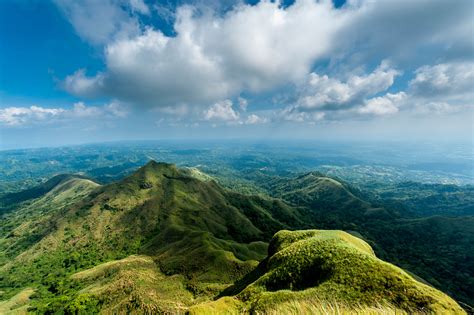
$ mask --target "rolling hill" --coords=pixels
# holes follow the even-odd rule
[[[59,294],[71,290],[63,280],[71,274],[109,260],[122,259],[132,254],[142,254],[150,256],[164,275],[181,274],[196,296],[212,294],[252,270],[266,255],[267,242],[276,231],[291,226],[303,225],[296,211],[281,201],[268,198],[250,197],[224,190],[212,180],[202,181],[193,177],[189,170],[181,170],[172,165],[152,161],[118,183],[100,186],[85,179],[69,182],[68,187],[58,186],[34,202],[15,211],[2,227],[1,248],[5,255],[1,269],[2,289],[7,297],[16,292],[15,288],[39,285],[38,294],[43,298],[55,298]],[[76,197],[67,202],[55,203],[57,199],[63,200],[73,190]],[[47,213],[32,210],[38,208],[38,204],[47,204]]]
[[[374,248],[378,256],[403,268],[421,277],[431,284],[467,304],[466,307],[470,309],[469,305],[474,305],[474,265],[474,251],[471,246],[474,242],[474,216],[470,215],[453,217],[445,216],[431,216],[414,218],[410,215],[405,217],[403,211],[397,211],[390,202],[386,207],[382,202],[375,205],[365,199],[364,194],[342,181],[328,177],[318,172],[312,172],[293,177],[269,178],[260,181],[273,197],[282,199],[298,209],[307,222],[311,222],[312,226],[323,229],[336,229],[355,232],[369,242]]]
[[[305,231],[280,231],[271,239],[267,258],[250,274],[223,293],[233,295],[222,297],[214,302],[191,307],[191,314],[208,314],[212,310],[218,310],[222,313],[260,313],[281,314],[304,313],[310,314],[345,313],[372,314],[376,313],[391,314],[416,314],[437,313],[464,314],[463,309],[453,300],[439,291],[416,280],[401,269],[377,258],[369,245],[360,239],[342,231],[303,230]]]
[[[325,292],[321,285],[337,284],[335,291],[328,291],[340,296],[347,291],[350,299],[321,300],[317,307],[351,307],[356,304],[362,308],[409,311],[425,308],[459,310],[458,305],[440,292],[418,282],[401,270],[376,258],[367,244],[342,232],[299,232],[309,241],[286,262],[273,259],[285,250],[277,244],[282,238],[292,240],[297,233],[280,232],[268,243],[279,230],[315,228],[343,229],[367,239],[378,253],[413,271],[417,258],[401,254],[403,239],[391,243],[380,236],[385,224],[392,224],[393,233],[397,233],[400,219],[396,213],[372,205],[361,198],[348,185],[313,172],[291,179],[280,179],[271,183],[274,195],[283,199],[246,195],[222,188],[213,178],[195,169],[179,169],[175,165],[151,161],[131,175],[117,182],[102,186],[86,178],[66,177],[33,199],[21,200],[10,213],[5,214],[0,231],[0,277],[1,309],[25,308],[40,313],[57,312],[105,312],[112,313],[134,311],[139,313],[165,312],[178,313],[219,309],[275,311],[266,304],[259,305],[255,300],[277,301],[283,311],[296,302],[312,308],[304,292]],[[340,258],[347,257],[336,278],[327,281],[324,273],[312,273],[306,270],[319,264],[339,266],[340,261],[332,261],[325,251]],[[382,287],[377,278],[373,288],[351,288],[350,278],[375,277],[380,266],[387,269],[381,276],[389,287]],[[453,262],[458,263],[458,252],[467,245],[462,242],[444,266],[453,269]],[[439,281],[439,287],[448,288],[434,269],[426,273]],[[407,290],[421,289],[423,303],[418,301],[419,295],[401,294]],[[376,305],[372,296],[386,297],[383,305]],[[273,287],[259,277],[271,278],[278,274]],[[338,282],[345,272],[351,275],[346,282]],[[316,260],[301,270],[299,263],[306,264],[309,258]],[[213,297],[226,295],[232,295],[212,303]],[[459,295],[458,283],[450,289]],[[441,298],[439,305],[432,301],[433,297]],[[353,253],[353,245],[364,253]],[[297,275],[294,285],[289,279]],[[328,238],[332,246],[326,247]],[[280,261],[273,265],[269,261]]]

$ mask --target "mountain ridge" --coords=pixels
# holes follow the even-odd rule
[[[0,268],[0,290],[7,290],[6,298],[17,292],[14,288],[33,286],[37,289],[31,306],[39,312],[46,311],[53,307],[70,308],[80,302],[92,309],[100,305],[109,308],[106,295],[107,291],[118,299],[127,298],[116,289],[126,284],[130,286],[129,294],[137,296],[136,303],[145,310],[156,305],[162,312],[190,307],[226,292],[226,288],[259,271],[266,256],[274,254],[272,242],[268,253],[268,243],[275,233],[281,230],[309,228],[312,212],[302,207],[294,207],[281,200],[267,197],[245,195],[222,188],[214,179],[205,177],[205,181],[195,177],[188,169],[179,169],[173,164],[151,161],[121,181],[101,186],[84,179],[71,179],[52,189],[59,193],[77,190],[77,198],[65,199],[49,210],[47,220],[34,220],[25,223],[35,226],[40,233],[31,235],[15,226],[1,235],[0,249],[10,248]],[[327,181],[336,189],[336,195],[352,199],[359,205],[366,205],[336,180],[308,181],[308,176],[297,178],[303,189],[309,183],[313,189],[306,190],[311,198],[322,196],[330,200],[331,195],[324,194]],[[144,293],[143,288],[147,287],[154,293],[164,289],[153,282],[141,281],[143,275],[148,275],[153,279],[160,279],[163,285],[172,287],[183,299],[181,304],[164,304]],[[54,199],[47,193],[33,202],[43,202],[47,205],[54,205]],[[354,203],[348,202],[342,210],[334,212],[341,215]],[[101,273],[105,274],[98,278],[77,276]],[[19,208],[18,213],[32,213],[30,208]],[[287,192],[295,194],[292,190],[281,187]],[[122,307],[133,307],[125,302]],[[7,237],[14,229],[17,233]],[[74,279],[70,284],[64,279]],[[135,271],[138,279],[132,277]]]

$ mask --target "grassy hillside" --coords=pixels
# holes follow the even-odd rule
[[[22,202],[40,197],[44,195],[49,192],[62,183],[66,182],[74,178],[86,178],[80,175],[60,174],[55,176],[43,183],[39,185],[29,189],[23,190],[19,192],[5,194],[0,197],[0,205],[5,206],[3,207],[13,204]]]
[[[210,296],[250,271],[265,257],[267,247],[266,243],[276,231],[296,225],[302,224],[296,211],[280,201],[258,197],[249,197],[224,190],[212,180],[202,181],[196,178],[187,170],[179,170],[172,164],[151,162],[120,182],[100,187],[92,183],[91,189],[83,186],[85,180],[70,183],[67,187],[57,186],[51,192],[13,213],[2,225],[1,250],[6,254],[0,271],[1,289],[5,298],[9,298],[22,288],[30,286],[37,289],[36,298],[45,302],[37,307],[55,304],[59,296],[72,303],[83,284],[71,284],[66,279],[72,274],[108,261],[121,259],[134,254],[144,254],[152,257],[158,268],[158,272],[167,275],[179,274],[184,277],[188,290],[195,296]],[[28,218],[27,229],[23,228],[22,218]],[[38,205],[44,205],[47,210],[38,211]]]
[[[273,196],[281,198],[298,208],[300,212],[312,226],[324,229],[338,229],[357,232],[373,246],[379,256],[420,276],[433,285],[461,301],[474,306],[474,284],[474,268],[471,263],[474,259],[474,251],[471,244],[474,244],[474,216],[466,216],[453,218],[440,216],[417,218],[404,217],[403,211],[398,212],[392,204],[385,208],[381,202],[376,206],[365,200],[362,193],[343,182],[323,175],[317,172],[311,172],[300,176],[283,178],[274,177],[258,179]]]
[[[369,313],[378,311],[409,312],[425,307],[435,310],[437,306],[427,296],[437,296],[443,301],[446,297],[434,289],[420,285],[399,269],[378,260],[365,242],[341,232],[309,232],[277,234],[268,248],[268,242],[278,230],[310,228],[342,229],[367,239],[379,256],[420,275],[434,285],[469,303],[470,288],[459,289],[472,278],[464,260],[471,259],[472,229],[472,220],[404,219],[396,212],[372,205],[350,186],[317,173],[311,173],[293,178],[266,178],[262,188],[283,199],[246,195],[223,188],[211,177],[193,168],[178,169],[175,165],[151,161],[136,172],[118,182],[102,186],[84,178],[66,177],[37,198],[19,203],[16,210],[3,215],[0,231],[0,299],[4,308],[29,308],[43,314],[53,310],[60,312],[95,312],[101,309],[110,313],[134,310],[141,312],[183,312],[193,305],[193,311],[223,311],[229,308],[234,311],[264,310],[270,313],[277,312],[272,303],[280,310],[306,309],[310,312],[336,309],[344,311],[362,310]],[[377,276],[373,287],[353,286],[350,278]],[[275,259],[285,251],[283,244],[298,249],[283,260]],[[424,294],[421,303],[417,294],[409,295],[413,287]],[[214,303],[210,299],[224,293],[230,295]],[[295,238],[307,242],[301,247],[293,247]],[[380,277],[371,270],[388,269]],[[338,265],[328,272],[323,266]],[[384,302],[377,305],[371,295]],[[337,269],[337,277],[329,279]],[[459,269],[465,270],[463,274],[456,273]]]
[[[402,314],[407,313],[439,313],[464,314],[463,309],[453,300],[439,291],[417,281],[403,270],[377,258],[372,249],[366,242],[342,231],[304,230],[306,231],[279,231],[270,242],[268,256],[252,274],[243,279],[234,286],[228,289],[226,293],[234,293],[235,297],[223,297],[212,303],[198,305],[191,308],[191,314],[205,314],[218,309],[230,312],[255,313],[302,313],[306,310],[310,313],[345,312]]]
[[[99,186],[90,180],[75,176],[61,176],[61,181],[56,181],[60,177],[56,176],[55,179],[56,186],[49,188],[48,192],[33,200],[21,203],[14,212],[3,214],[1,219],[0,230],[0,267],[16,256],[36,243],[55,229],[55,217],[70,207],[86,198],[91,192]]]

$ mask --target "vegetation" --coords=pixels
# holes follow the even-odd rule
[[[258,271],[259,275],[257,279],[248,279],[247,283],[238,283],[239,287],[245,288],[236,295],[241,304],[230,303],[228,298],[222,298],[212,303],[191,308],[191,313],[206,313],[206,308],[217,309],[225,307],[236,312],[263,313],[274,313],[278,312],[301,313],[305,310],[312,311],[328,310],[347,311],[367,313],[439,313],[464,314],[464,310],[451,298],[437,290],[416,280],[401,269],[377,258],[369,245],[365,242],[342,231],[305,230],[292,232],[288,231],[281,231],[276,234],[270,243],[268,256],[261,264]]]
[[[298,208],[300,212],[312,226],[324,229],[338,229],[355,232],[369,242],[380,257],[401,267],[421,277],[434,286],[455,297],[468,305],[474,305],[473,272],[474,251],[470,244],[474,243],[474,216],[450,217],[439,216],[415,218],[407,216],[405,212],[391,206],[367,201],[364,192],[317,172],[313,172],[293,177],[262,177],[258,179],[273,197],[281,198]]]
[[[184,312],[188,310],[195,313],[264,311],[270,313],[285,310],[292,314],[296,309],[312,311],[328,309],[369,313],[380,311],[391,313],[420,311],[424,308],[434,310],[438,307],[459,311],[458,305],[446,296],[427,285],[422,285],[400,269],[376,258],[370,246],[365,242],[346,233],[333,231],[280,232],[268,243],[274,234],[281,230],[314,228],[346,230],[371,244],[378,256],[422,277],[417,279],[439,288],[466,303],[472,303],[472,274],[474,223],[472,217],[446,218],[442,217],[414,218],[370,198],[363,191],[317,172],[294,176],[290,174],[276,176],[248,170],[245,176],[237,181],[238,191],[222,188],[220,175],[209,175],[196,168],[178,168],[173,164],[151,162],[122,180],[106,185],[100,185],[82,176],[62,176],[54,178],[56,185],[45,184],[27,191],[37,192],[44,188],[35,198],[19,198],[3,214],[0,229],[0,300],[0,310],[24,309],[44,314],[54,310],[65,313],[125,312],[132,309],[138,312]],[[371,286],[359,279],[364,275],[374,277]],[[431,301],[434,296],[438,297],[442,307]],[[242,191],[257,191],[256,195],[245,195]],[[225,185],[230,187],[234,179],[230,176]],[[20,193],[15,196],[32,196]]]
[[[290,223],[298,222],[293,209],[278,201],[256,197],[251,198],[224,190],[212,180],[203,182],[178,169],[173,165],[152,161],[122,181],[101,187],[85,179],[80,179],[57,186],[44,196],[12,213],[2,229],[1,250],[5,255],[0,271],[1,289],[5,298],[9,298],[28,285],[37,289],[35,298],[42,301],[34,305],[39,311],[57,304],[71,305],[77,302],[76,291],[84,289],[84,281],[77,284],[67,282],[68,277],[77,272],[107,261],[121,259],[134,254],[144,254],[149,256],[158,264],[159,272],[170,276],[176,274],[183,275],[187,289],[195,296],[211,296],[240,277],[252,270],[265,255],[267,247],[265,242],[279,229],[288,227],[286,220]],[[43,203],[48,208],[45,212],[37,211]],[[97,305],[88,297],[83,303]],[[248,218],[255,218],[255,224]],[[71,194],[78,198],[70,198]]]

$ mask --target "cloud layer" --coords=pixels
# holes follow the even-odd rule
[[[428,113],[449,113],[472,105],[474,80],[472,31],[474,16],[474,4],[469,0],[450,1],[438,0],[389,0],[383,1],[349,0],[340,8],[334,8],[332,1],[297,0],[291,6],[283,6],[279,2],[261,1],[252,6],[238,2],[232,5],[204,5],[199,1],[174,8],[162,5],[148,6],[143,0],[120,0],[90,1],[55,0],[57,4],[82,38],[96,45],[103,45],[105,70],[94,75],[81,68],[62,81],[63,88],[75,96],[88,98],[107,97],[127,102],[138,108],[158,108],[155,112],[200,121],[252,124],[284,120],[297,122],[390,116],[401,112]],[[285,104],[276,105],[268,116],[246,110],[250,101],[240,95],[274,95],[280,93],[287,95]],[[172,21],[172,35],[144,22],[151,18]],[[259,111],[259,105],[251,107]]]
[[[116,117],[122,118],[126,116],[127,112],[122,105],[117,102],[113,102],[109,104],[100,107],[96,106],[86,106],[82,101],[74,104],[71,109],[57,108],[47,108],[39,106],[21,107],[12,107],[0,108],[0,125],[11,127],[15,127],[28,126],[37,124],[54,123],[78,120],[83,119],[104,119]]]

